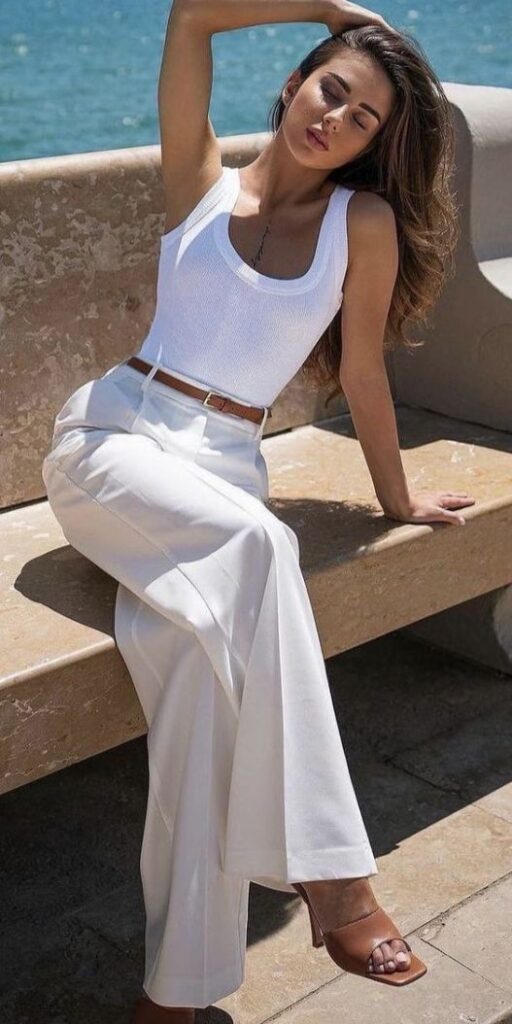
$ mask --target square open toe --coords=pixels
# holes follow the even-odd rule
[[[405,985],[417,980],[427,972],[427,967],[412,951],[408,942],[403,938],[391,919],[382,908],[378,907],[375,911],[361,918],[326,932],[322,931],[314,910],[310,903],[307,892],[300,883],[293,884],[308,907],[313,947],[319,948],[324,944],[328,953],[336,964],[349,973],[392,985]],[[394,939],[401,939],[409,950],[411,962],[407,970],[398,969],[391,972],[382,972],[370,971],[368,964],[374,950],[380,945]]]

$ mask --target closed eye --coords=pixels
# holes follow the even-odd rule
[[[335,100],[339,100],[339,97],[326,87],[327,86],[322,85],[322,90],[324,94]],[[359,127],[366,132],[367,129],[365,124],[360,122],[355,116],[354,120]]]

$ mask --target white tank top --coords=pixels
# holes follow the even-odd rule
[[[301,277],[283,280],[261,274],[242,260],[229,240],[228,222],[240,191],[239,168],[224,167],[220,177],[181,224],[161,236],[155,313],[151,327],[137,354],[187,380],[191,380],[251,405],[271,406],[277,396],[297,372],[341,306],[348,251],[346,212],[352,190],[338,184],[331,195],[324,215],[313,261],[308,271]]]

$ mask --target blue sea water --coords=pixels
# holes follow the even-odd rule
[[[154,144],[159,142],[156,91],[170,0],[0,0],[0,161]],[[379,12],[389,23],[414,35],[442,81],[512,87],[512,3],[508,0],[387,0],[378,4],[363,2],[365,7]],[[214,78],[210,114],[217,136],[268,130],[267,113],[288,75],[308,50],[330,33],[319,23],[278,23],[220,33],[213,36]]]

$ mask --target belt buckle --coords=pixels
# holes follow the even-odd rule
[[[214,404],[209,404],[208,400],[215,392],[209,390],[204,400],[203,399],[201,404],[202,404],[210,408],[212,408],[216,409],[217,408]]]
[[[210,390],[202,401],[201,405],[202,404],[217,411],[224,411],[224,406],[231,400],[226,396],[218,396],[217,393]],[[220,407],[210,404],[208,400],[213,394],[215,394],[222,399],[222,404]],[[263,420],[263,426],[267,418],[268,410],[266,407]],[[238,415],[240,414],[234,413],[232,415]]]

